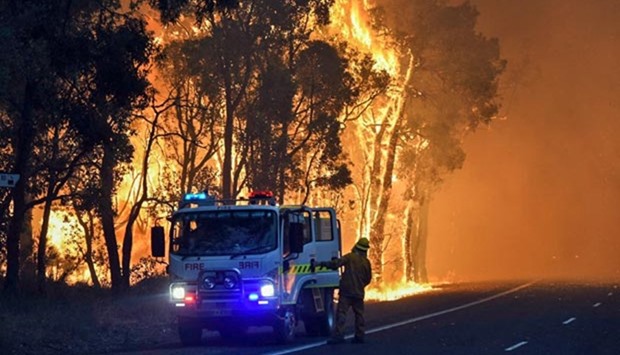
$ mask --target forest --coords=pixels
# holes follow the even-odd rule
[[[478,12],[470,3],[439,0],[122,0],[0,0],[0,172],[20,175],[14,187],[0,187],[0,284],[5,293],[31,292],[44,295],[50,284],[61,283],[122,292],[145,279],[165,273],[161,262],[149,256],[148,232],[152,225],[164,224],[184,192],[210,191],[225,199],[241,197],[253,190],[272,190],[279,203],[329,205],[338,209],[347,248],[359,237],[370,238],[375,288],[395,282],[428,283],[426,260],[428,213],[434,194],[448,175],[462,167],[466,155],[462,145],[466,136],[497,119],[501,100],[497,85],[506,65],[497,39],[484,37],[476,28]]]

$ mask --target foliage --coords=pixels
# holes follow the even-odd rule
[[[345,42],[323,36],[317,29],[329,23],[329,12],[334,0],[231,0],[134,0],[128,9],[116,0],[89,2],[31,0],[22,2],[0,2],[0,137],[0,170],[22,174],[22,182],[14,190],[0,190],[0,270],[7,256],[8,284],[14,288],[19,267],[19,234],[29,223],[27,216],[34,206],[43,205],[45,210],[73,208],[88,226],[68,237],[71,252],[46,246],[46,230],[41,231],[42,266],[53,264],[69,273],[84,262],[111,275],[107,281],[117,288],[131,275],[133,282],[158,275],[162,271],[152,259],[142,259],[131,267],[132,228],[142,207],[149,204],[148,217],[160,218],[172,211],[183,192],[208,189],[225,197],[236,197],[247,189],[271,189],[282,202],[287,194],[305,202],[323,198],[343,205],[342,191],[365,166],[352,166],[354,158],[344,154],[342,140],[357,139],[345,136],[345,128],[360,124],[359,118],[376,100],[383,104],[393,79],[387,72],[377,70],[372,55],[358,51]],[[363,207],[387,215],[393,166],[407,185],[405,199],[416,201],[407,208],[419,208],[449,173],[461,167],[464,161],[463,138],[482,124],[489,124],[498,110],[497,79],[504,67],[496,40],[486,38],[475,30],[477,11],[468,3],[453,5],[441,0],[386,1],[375,23],[402,55],[401,66],[413,55],[413,78],[401,94],[404,103],[393,128],[379,121],[375,144],[377,161],[385,170],[373,172],[358,192],[376,189]],[[149,168],[142,167],[141,195],[132,207],[123,245],[124,261],[121,271],[115,230],[126,221],[119,208],[125,202],[119,194],[121,181],[131,172],[134,153],[141,151],[132,138],[144,126],[136,123],[137,116],[152,127],[154,148],[146,150],[143,162]],[[162,14],[164,50],[159,54],[143,17],[135,10],[148,2]],[[155,59],[161,84],[157,93],[149,87],[149,70]],[[87,239],[94,250],[86,251]],[[379,153],[388,145],[388,154]]]
[[[133,265],[131,275],[131,284],[134,285],[139,283],[145,280],[151,279],[155,279],[166,275],[165,266],[160,262],[152,258],[144,257],[137,262]]]
[[[110,158],[106,174],[92,174],[112,181],[110,188],[95,190],[104,192],[97,201],[106,202],[114,191],[114,167],[131,159],[132,148],[129,142],[131,112],[144,102],[147,85],[145,65],[150,59],[152,46],[143,20],[130,14],[122,13],[120,3],[114,0],[106,0],[97,3],[64,1],[54,2],[38,1],[2,3],[2,19],[0,29],[0,45],[6,49],[0,57],[3,70],[0,83],[0,112],[10,128],[6,143],[1,144],[11,153],[12,167],[23,177],[13,191],[14,214],[11,218],[8,235],[10,288],[15,288],[18,282],[15,254],[19,254],[19,235],[26,211],[45,200],[48,209],[53,199],[57,199],[63,187],[81,165],[89,164],[97,165],[106,151]],[[41,237],[45,243],[45,229]]]
[[[428,188],[439,185],[446,174],[461,167],[465,157],[462,147],[462,141],[465,135],[473,131],[481,124],[489,124],[498,112],[499,105],[497,93],[498,79],[506,64],[499,54],[499,44],[497,39],[484,37],[475,27],[478,14],[476,8],[467,2],[453,5],[443,0],[415,0],[411,1],[380,1],[375,14],[376,23],[384,32],[389,33],[401,53],[412,53],[414,74],[406,93],[413,99],[407,101],[407,121],[404,129],[404,150],[401,157],[401,176],[417,176],[414,184],[426,184]]]
[[[415,269],[416,281],[426,282],[425,254],[429,205],[432,193],[438,188],[447,174],[461,168],[466,156],[462,146],[464,137],[475,130],[481,124],[490,124],[499,109],[497,91],[498,79],[505,67],[505,61],[500,58],[498,40],[485,37],[476,30],[477,10],[467,2],[456,5],[436,0],[415,0],[386,4],[380,18],[394,36],[397,44],[413,55],[415,72],[406,93],[411,99],[406,102],[407,119],[403,133],[405,137],[400,159],[399,175],[407,181],[404,198],[413,202],[407,205],[407,224],[404,239],[407,247],[405,259],[412,264],[406,266],[406,274],[411,275],[411,269]],[[397,17],[394,7],[400,5]]]
[[[172,141],[181,142],[182,152],[175,152],[185,189],[198,187],[187,183],[184,176],[197,167],[205,167],[204,162],[218,150],[223,152],[222,164],[219,168],[222,197],[235,196],[245,187],[274,190],[282,201],[285,191],[306,190],[307,194],[312,186],[340,188],[349,181],[342,159],[339,135],[341,128],[338,118],[347,104],[351,103],[358,84],[349,76],[347,60],[335,46],[323,41],[309,40],[317,26],[327,23],[330,1],[320,0],[303,2],[293,1],[276,2],[256,0],[240,3],[190,1],[179,3],[157,3],[165,20],[176,20],[182,11],[194,12],[200,29],[197,33],[171,42],[166,48],[161,66],[168,84],[177,94],[176,130],[168,130]],[[208,127],[207,135],[198,133]]]

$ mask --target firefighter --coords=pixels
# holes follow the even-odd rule
[[[339,285],[339,299],[336,318],[336,324],[332,336],[327,342],[329,344],[338,344],[344,342],[344,330],[348,308],[352,307],[355,317],[355,336],[351,343],[364,343],[364,337],[365,333],[364,328],[364,307],[365,287],[371,282],[371,264],[367,257],[367,252],[369,248],[369,240],[361,237],[353,247],[351,252],[337,259],[327,262],[320,262],[319,266],[336,269],[344,265],[344,271],[342,274]]]

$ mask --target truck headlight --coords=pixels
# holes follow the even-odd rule
[[[212,289],[215,287],[216,283],[216,281],[214,277],[208,276],[203,279],[202,287],[206,289]]]
[[[186,291],[185,293],[185,288],[182,286],[173,286],[171,289],[171,295],[173,299],[178,300],[183,300],[185,297]]]
[[[260,288],[260,292],[262,297],[273,297],[275,293],[275,288],[273,284],[271,283],[264,283]]]
[[[225,288],[229,289],[233,289],[236,285],[236,281],[234,277],[228,276],[226,276],[223,281]]]

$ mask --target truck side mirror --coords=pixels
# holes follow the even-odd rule
[[[304,224],[296,222],[291,222],[289,231],[290,245],[290,253],[299,253],[303,252],[304,244],[304,235],[303,237]]]
[[[164,227],[160,226],[156,226],[151,228],[151,255],[154,257],[165,257],[165,240]]]

